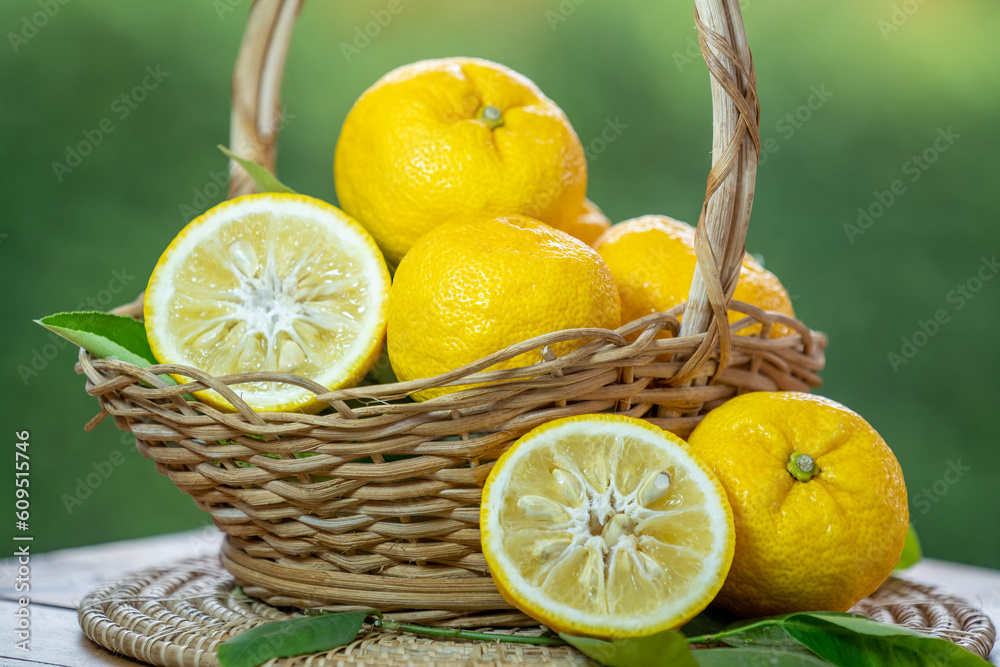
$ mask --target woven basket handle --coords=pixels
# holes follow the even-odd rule
[[[255,0],[252,6],[233,72],[230,148],[235,154],[263,165],[274,173],[278,134],[284,121],[280,92],[286,56],[296,18],[303,0]],[[256,191],[249,175],[235,163],[231,162],[229,192],[230,198]]]
[[[703,342],[670,384],[686,384],[708,358],[718,342],[721,349],[719,373],[726,367],[730,348],[727,308],[739,277],[753,197],[757,161],[760,149],[759,112],[752,61],[737,0],[695,0],[695,13],[701,48],[710,73],[714,116],[713,161],[696,235],[697,264],[680,333],[681,337],[708,332]],[[280,85],[292,29],[303,0],[254,0],[236,63],[232,83],[231,148],[239,155],[257,162],[274,171],[277,138],[281,127]],[[229,197],[254,192],[252,179],[237,165],[232,163]]]
[[[760,150],[759,113],[755,75],[738,0],[695,0],[695,13],[701,49],[710,73],[713,104],[713,161],[696,235],[697,263],[680,332],[681,337],[707,332],[704,342],[672,380],[671,384],[686,384],[707,359],[718,341],[721,354],[717,372],[725,370],[730,352],[731,340],[726,309],[738,282],[745,249],[745,241],[752,205],[757,163]]]

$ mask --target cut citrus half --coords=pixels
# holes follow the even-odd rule
[[[385,336],[389,275],[383,258],[372,238],[357,222],[330,204],[303,195],[264,193],[235,198],[213,208],[187,225],[169,245],[154,268],[144,297],[145,326],[153,354],[160,363],[186,364],[215,376],[246,372],[281,372],[305,377],[330,390],[358,382],[379,356]],[[314,411],[326,405],[314,400],[314,392],[291,383],[262,381],[230,386],[255,411]],[[196,392],[197,399],[222,409],[233,410],[231,403],[212,389]],[[176,375],[181,383],[191,379]]]
[[[607,638],[640,636],[679,626],[703,610],[720,590],[733,558],[735,537],[732,511],[721,484],[680,438],[645,421],[619,415],[585,415],[551,421],[522,436],[496,463],[484,487],[480,516],[482,548],[496,586],[510,603],[556,631]]]

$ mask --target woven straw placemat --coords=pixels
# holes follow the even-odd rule
[[[301,615],[293,610],[281,610],[236,591],[233,579],[220,565],[217,557],[183,560],[171,566],[143,570],[104,585],[83,598],[78,611],[80,623],[86,636],[113,652],[163,667],[213,667],[217,645],[242,631],[262,623]],[[444,640],[374,631],[348,645],[328,652],[270,661],[267,667],[402,666],[439,665],[443,667],[518,663],[593,664],[572,648]],[[994,644],[995,630],[986,616],[963,601],[901,579],[890,579],[875,593],[851,610],[883,622],[895,623],[949,639],[985,658]],[[528,635],[541,633],[540,628],[497,631]]]

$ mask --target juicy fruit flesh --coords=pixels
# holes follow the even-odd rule
[[[289,373],[314,379],[326,386],[336,385],[358,372],[349,362],[373,344],[368,334],[379,328],[380,292],[369,261],[360,244],[322,218],[326,211],[255,209],[251,207],[205,230],[195,229],[174,253],[179,259],[171,263],[169,286],[153,297],[160,303],[158,329],[166,333],[159,342],[167,347],[160,356],[218,375],[255,371]],[[289,392],[300,394],[304,389],[281,383],[255,382],[234,385],[234,389],[253,405],[287,401]]]
[[[681,623],[715,577],[721,586],[720,565],[723,561],[726,541],[717,537],[728,532],[723,509],[706,494],[706,485],[715,486],[692,460],[682,460],[677,451],[650,442],[642,433],[612,433],[582,428],[572,436],[572,446],[539,446],[529,449],[514,461],[499,507],[498,521],[502,529],[502,549],[511,568],[523,581],[513,588],[528,591],[535,603],[590,617],[588,623],[612,622],[625,625],[664,622]]]
[[[691,530],[707,520],[705,507],[670,511],[673,505],[701,505],[705,496],[688,477],[673,470],[667,496],[646,506],[638,498],[642,484],[670,469],[670,461],[661,455],[635,471],[625,465],[611,471],[607,458],[580,457],[599,463],[596,468],[580,468],[567,459],[552,461],[550,452],[536,450],[527,456],[520,471],[522,479],[511,485],[511,492],[505,499],[500,519],[507,531],[504,542],[526,580],[557,601],[594,614],[646,614],[681,591],[686,581],[698,575],[712,546],[709,534]],[[629,446],[621,437],[589,436],[583,447],[597,454]],[[573,580],[584,582],[583,586],[566,586]]]
[[[367,288],[356,278],[346,277],[359,273],[358,263],[329,244],[319,251],[325,233],[318,225],[302,219],[272,220],[258,213],[220,230],[219,238],[195,249],[174,280],[179,288],[169,310],[169,324],[196,365],[213,374],[235,373],[248,368],[313,376],[323,370],[317,361],[345,351],[353,343],[353,334],[366,310]],[[276,242],[278,238],[296,239],[285,246]]]

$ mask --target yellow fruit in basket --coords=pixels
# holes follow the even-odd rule
[[[542,425],[522,437],[497,461],[484,486],[480,518],[482,549],[496,586],[509,602],[555,631],[608,638],[640,636],[680,626],[706,607],[722,586],[734,554],[733,515],[723,489],[716,477],[680,438],[645,421],[619,415],[602,414],[564,418]]]
[[[145,326],[152,351],[158,362],[187,365],[216,376],[253,371],[290,373],[308,378],[328,389],[349,386],[361,379],[379,355],[384,338],[390,278],[383,258],[371,236],[356,222],[334,206],[303,195],[268,193],[239,197],[216,206],[187,225],[170,244],[153,270],[144,299]],[[260,411],[315,411],[327,405],[313,400],[314,392],[291,384],[262,381],[230,386],[252,409]],[[211,389],[196,392],[197,399],[224,410],[234,409],[222,395]]]
[[[519,342],[557,330],[586,327],[612,329],[620,325],[619,297],[610,271],[593,249],[566,234],[537,221],[519,215],[452,222],[441,226],[424,236],[404,258],[397,269],[390,292],[387,349],[393,369],[401,381],[428,378],[463,366]],[[494,365],[491,369],[527,366],[541,360],[540,352],[532,351]],[[551,345],[554,354],[563,355],[583,344],[583,340],[569,340]],[[413,397],[421,401],[458,389],[453,388],[418,391]]]
[[[863,418],[840,404],[818,396],[792,392],[754,392],[737,397],[708,413],[689,438],[691,448],[713,469],[727,492],[736,519],[736,553],[731,570],[716,602],[739,614],[752,617],[812,610],[845,611],[872,592],[889,576],[899,559],[908,529],[907,494],[900,465],[885,442]]]
[[[557,228],[592,246],[602,234],[611,227],[610,221],[596,204],[585,198],[580,214],[576,218],[564,223]]]
[[[586,189],[587,173],[583,147],[564,113],[527,78],[497,63],[471,58],[447,58],[410,63],[383,76],[357,100],[344,122],[335,152],[334,179],[340,204],[372,233],[390,263],[397,264],[410,247],[427,231],[458,216],[526,215],[556,226],[577,217]]]
[[[616,224],[597,241],[594,245],[613,273],[622,298],[622,321],[629,322],[649,314],[667,310],[687,300],[697,260],[694,249],[695,229],[687,224],[662,215],[647,215]],[[794,318],[794,313],[788,293],[776,276],[765,269],[750,256],[746,254],[733,298],[769,311],[775,311]],[[778,323],[771,329],[770,338],[791,335],[794,331]],[[761,324],[755,324],[740,331],[740,335],[753,335],[761,332]],[[735,311],[728,311],[730,324],[746,316]]]

